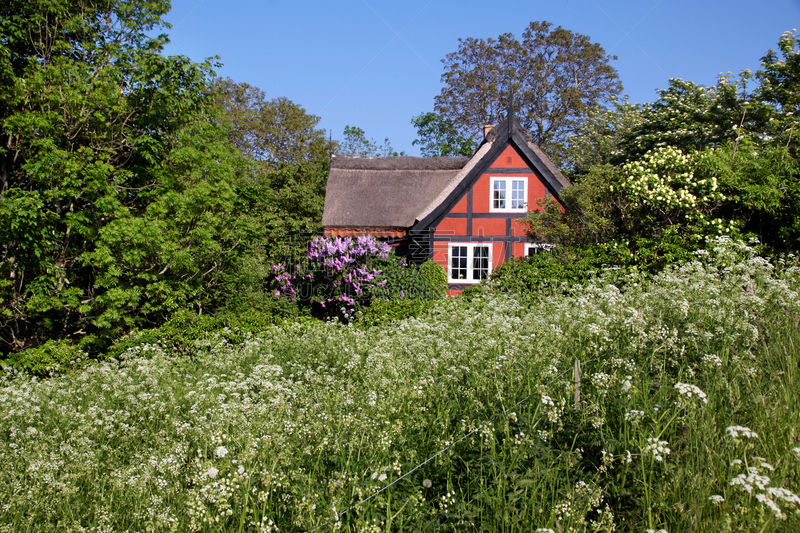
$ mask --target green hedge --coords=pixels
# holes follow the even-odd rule
[[[7,374],[22,372],[43,377],[60,374],[82,366],[92,359],[101,360],[118,357],[129,348],[148,344],[157,345],[179,355],[193,350],[198,346],[198,342],[212,338],[232,344],[242,343],[249,335],[256,335],[265,328],[289,320],[308,320],[297,305],[285,300],[266,295],[260,305],[254,305],[251,300],[244,305],[240,302],[216,315],[199,315],[187,310],[179,310],[165,323],[158,328],[134,330],[118,339],[101,354],[87,354],[80,345],[69,340],[50,340],[36,347],[10,354],[6,360],[0,360],[0,369]]]

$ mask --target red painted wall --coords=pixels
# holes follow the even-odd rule
[[[465,194],[458,202],[453,208],[450,212],[452,213],[456,213],[460,214],[467,213],[467,198]]]
[[[467,220],[464,218],[455,218],[445,217],[437,227],[434,235],[438,237],[447,236],[463,236],[467,234]]]
[[[472,234],[475,236],[506,236],[506,222],[504,218],[478,218],[474,215],[472,223]]]
[[[527,166],[523,160],[517,152],[512,146],[508,146],[494,162],[490,166],[490,168],[527,168]]]

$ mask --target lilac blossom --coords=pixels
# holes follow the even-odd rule
[[[345,237],[317,237],[310,243],[306,256],[308,260],[305,264],[289,268],[279,263],[270,267],[276,289],[276,295],[288,296],[294,300],[297,297],[331,313],[337,313],[343,306],[347,317],[356,305],[363,307],[375,296],[388,297],[387,280],[377,280],[383,271],[372,266],[372,261],[378,259],[387,260],[391,249],[388,244],[378,241],[373,236],[360,236],[355,238]]]

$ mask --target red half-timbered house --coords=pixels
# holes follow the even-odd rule
[[[484,140],[471,158],[431,158],[409,157],[370,158],[346,156],[332,156],[323,219],[324,233],[329,236],[351,236],[371,234],[396,246],[398,254],[406,255],[413,261],[431,259],[447,269],[450,294],[456,294],[468,285],[478,283],[509,257],[524,257],[543,246],[527,237],[518,219],[524,217],[528,209],[538,209],[538,200],[549,195],[560,202],[560,191],[570,183],[532,140],[530,134],[510,114],[501,124],[487,128]]]

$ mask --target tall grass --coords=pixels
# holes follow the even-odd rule
[[[278,325],[232,346],[226,334],[211,334],[188,355],[177,357],[152,344],[131,348],[121,358],[47,381],[23,376],[4,380],[0,394],[0,531],[460,531],[795,531],[799,529],[800,415],[798,408],[800,269],[794,259],[771,264],[740,244],[723,241],[714,249],[647,282],[630,278],[623,293],[605,277],[564,294],[533,298],[491,293],[441,304],[422,317],[370,328],[306,322]],[[573,368],[582,361],[578,384]]]

